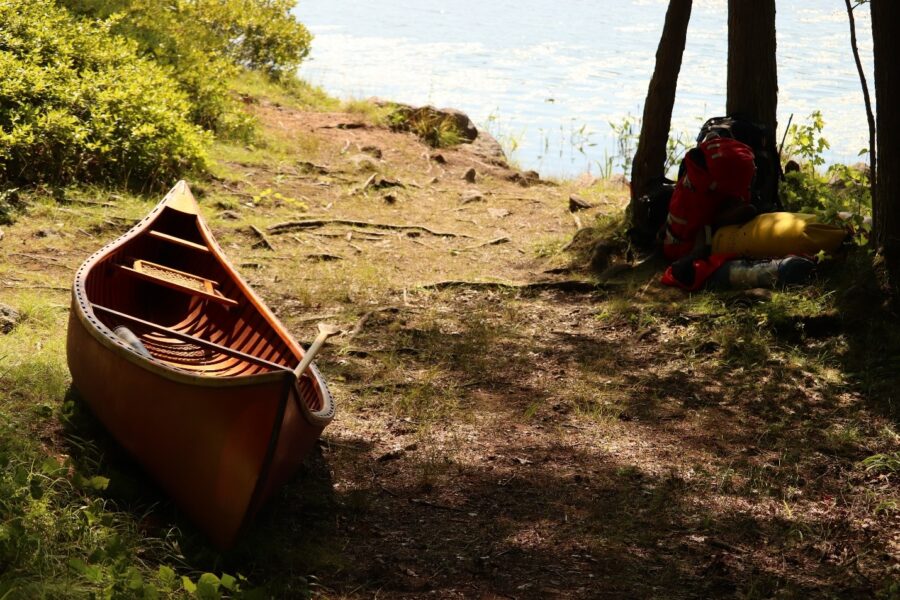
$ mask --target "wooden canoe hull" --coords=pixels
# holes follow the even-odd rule
[[[143,234],[140,225],[87,260],[76,276],[67,336],[67,357],[75,388],[111,434],[148,472],[217,546],[227,547],[271,495],[296,471],[333,415],[333,403],[322,378],[314,367],[299,379],[289,368],[274,363],[270,369],[259,368],[249,375],[212,377],[208,371],[177,367],[167,354],[164,361],[153,356],[149,359],[130,348],[111,331],[119,311],[97,312],[102,307],[93,303],[87,282],[91,268],[115,255],[116,248]],[[253,313],[260,329],[266,327],[286,356],[278,360],[286,362],[302,358],[302,350],[235,272],[228,285],[235,297],[242,321],[250,321],[246,316]],[[224,267],[231,268],[210,238],[209,249]],[[189,314],[197,314],[199,305],[192,300]],[[238,330],[231,338],[246,339]],[[200,220],[204,237],[210,235]]]

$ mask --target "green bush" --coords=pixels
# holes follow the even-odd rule
[[[304,26],[295,20],[290,11],[296,2],[288,0],[59,0],[77,14],[103,19],[115,16],[117,20],[113,31],[135,41],[143,54],[172,69],[174,77],[192,100],[191,116],[195,123],[231,137],[245,137],[251,129],[250,123],[229,90],[228,83],[243,67],[260,71],[277,80],[293,74],[309,51],[311,36]]]
[[[117,20],[93,21],[76,18],[50,0],[6,0],[0,4],[0,123],[0,178],[20,182],[114,181],[140,185],[168,182],[185,170],[204,165],[207,136],[189,120],[190,102],[169,76],[168,70],[138,55],[137,44],[111,32]]]

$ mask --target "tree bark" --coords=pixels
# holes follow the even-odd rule
[[[775,0],[728,0],[728,54],[726,111],[728,115],[753,121],[766,128],[765,155],[761,158],[772,163],[771,173],[780,173],[780,162],[775,143],[777,100],[778,91],[776,55]],[[778,206],[778,177],[771,177],[762,182],[761,196],[764,205]]]
[[[871,0],[872,27],[873,32],[875,74],[877,147],[879,162],[878,184],[873,202],[873,224],[876,246],[884,257],[888,283],[894,293],[900,292],[900,124],[900,69],[900,3],[896,0]]]
[[[639,140],[632,168],[631,195],[633,202],[645,193],[648,183],[665,175],[665,165],[668,140],[678,78],[681,66],[692,5],[692,0],[670,0],[660,41],[656,55],[656,62],[644,107]]]

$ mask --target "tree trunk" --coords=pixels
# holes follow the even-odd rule
[[[728,0],[728,54],[726,111],[728,115],[753,121],[766,128],[765,155],[756,160],[771,161],[770,173],[776,174],[781,172],[775,139],[778,86],[777,81],[775,15],[775,0]],[[778,199],[778,176],[771,176],[761,182],[761,196],[764,209],[780,206]]]
[[[900,292],[900,124],[900,69],[900,3],[896,0],[871,0],[871,5],[874,51],[875,75],[877,145],[879,168],[876,195],[873,199],[873,223],[876,246],[884,256],[889,286],[895,292]]]
[[[646,192],[648,183],[665,175],[665,166],[667,147],[678,76],[680,71],[693,0],[670,0],[660,41],[656,55],[655,69],[651,79],[644,107],[639,140],[632,168],[631,195],[633,202]]]
[[[844,0],[848,16],[851,38],[851,48],[861,85],[866,113],[869,132],[869,144],[868,153],[870,166],[869,171],[869,177],[871,196],[874,200],[877,190],[877,163],[876,130],[875,119],[868,85],[858,47],[854,13],[855,7],[850,0]]]

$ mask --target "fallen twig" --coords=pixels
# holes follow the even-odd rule
[[[460,233],[437,231],[421,225],[407,225],[387,223],[374,223],[362,221],[345,219],[307,219],[309,220],[290,221],[276,224],[267,228],[268,232],[276,235],[301,229],[320,227],[331,225],[347,225],[355,227],[398,230],[405,231],[421,231],[439,237],[460,237],[471,238],[472,236]]]
[[[497,245],[507,243],[511,241],[509,237],[505,236],[504,236],[473,245],[462,248],[458,251],[466,251],[475,249],[487,246]]]
[[[261,230],[256,226],[251,224],[249,227],[250,231],[258,237],[259,241],[252,245],[256,248],[261,246],[266,248],[271,251],[275,251],[274,245],[270,241],[262,230]]]
[[[393,306],[389,306],[387,307],[381,307],[368,311],[359,318],[354,326],[345,337],[345,341],[348,345],[362,330],[370,318],[376,314],[382,312],[391,312],[396,313],[400,311],[399,307]]]
[[[1,285],[5,288],[18,289],[39,289],[61,291],[69,291],[72,289],[69,287],[58,286],[36,285],[11,285],[5,282]]]
[[[113,203],[107,202],[100,202],[83,199],[71,198],[66,198],[62,201],[65,203],[74,203],[84,205],[102,207],[107,208],[111,208],[117,206]]]

